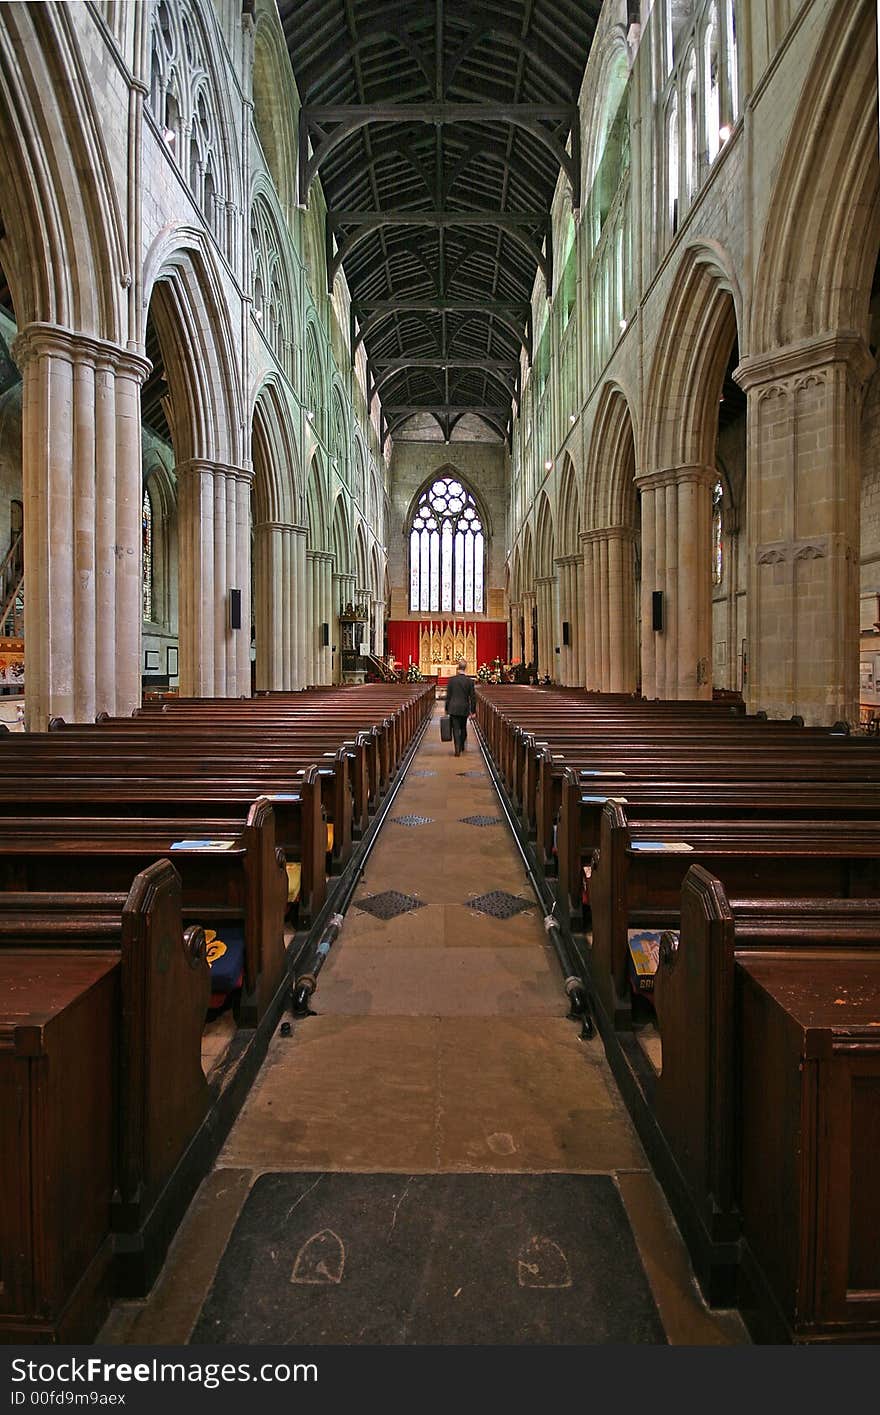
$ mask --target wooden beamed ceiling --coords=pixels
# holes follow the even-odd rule
[[[570,183],[573,207],[580,204],[580,130],[575,104],[603,0],[280,0],[279,11],[301,100],[299,178],[302,203],[318,177],[329,209],[325,232],[329,282],[344,268],[352,299],[352,345],[367,351],[371,387],[380,392],[387,431],[421,410],[435,417],[447,439],[464,413],[477,413],[502,437],[512,426],[512,403],[519,397],[518,360],[522,349],[532,358],[530,296],[539,268],[552,292],[554,273],[548,211],[561,168]]]

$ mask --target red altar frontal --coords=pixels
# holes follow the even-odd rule
[[[405,672],[411,662],[417,663],[423,675],[444,679],[456,673],[458,657],[465,657],[468,672],[474,676],[480,666],[499,657],[504,663],[507,655],[507,621],[474,620],[462,617],[446,618],[425,617],[417,620],[390,620],[387,624],[388,649]]]

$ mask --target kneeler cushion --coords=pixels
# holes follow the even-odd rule
[[[286,866],[286,870],[288,881],[288,904],[293,904],[299,900],[301,888],[301,862],[289,862]]]
[[[206,928],[207,956],[210,967],[212,992],[209,1006],[213,1007],[221,1006],[227,995],[241,987],[243,979],[245,948],[243,923],[234,921],[219,926],[217,930]]]

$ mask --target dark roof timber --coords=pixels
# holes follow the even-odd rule
[[[417,413],[433,415],[448,438],[460,417],[475,413],[503,437],[512,428],[512,401],[519,399],[518,361],[520,348],[531,358],[530,295],[539,268],[552,294],[554,265],[548,213],[560,168],[566,175],[575,209],[580,205],[580,128],[575,104],[603,0],[378,0],[280,0],[279,11],[301,100],[299,182],[302,202],[318,174],[327,203],[326,241],[329,284],[343,267],[352,297],[352,350],[365,343],[373,390],[381,388],[386,427],[392,432]]]

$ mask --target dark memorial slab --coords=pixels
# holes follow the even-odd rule
[[[272,1173],[257,1179],[237,1223],[190,1341],[194,1344],[403,1344],[550,1345],[666,1342],[620,1195],[610,1177],[590,1175],[428,1175]]]

